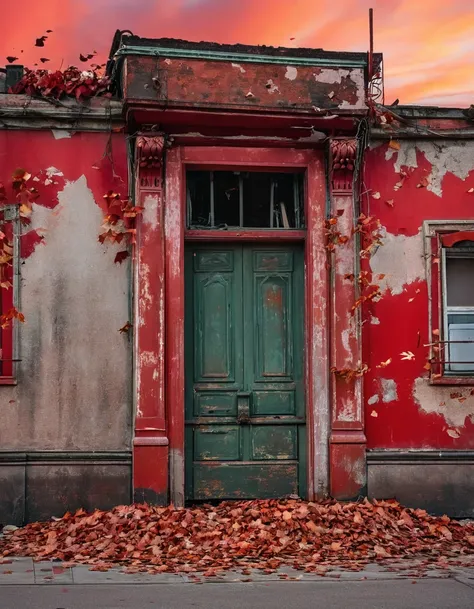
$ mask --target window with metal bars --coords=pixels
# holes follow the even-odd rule
[[[474,375],[474,241],[460,241],[453,247],[441,247],[441,268],[443,308],[442,340],[440,346],[440,352],[444,365],[444,375]]]
[[[188,170],[187,175],[187,228],[192,229],[230,230],[243,228],[254,229],[304,229],[304,190],[303,173],[295,173],[246,171],[208,171]]]

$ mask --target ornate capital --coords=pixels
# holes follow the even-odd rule
[[[137,136],[136,145],[136,154],[140,185],[143,187],[154,188],[160,188],[162,180],[163,157],[165,144],[165,140],[163,136],[159,135],[153,136],[141,136]]]
[[[357,150],[357,143],[355,139],[333,139],[330,144],[330,151],[331,159],[330,163],[331,169],[331,185],[334,190],[352,190],[353,175],[355,166]]]

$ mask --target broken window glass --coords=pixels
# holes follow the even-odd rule
[[[304,229],[304,174],[297,173],[240,171],[199,171],[189,170],[187,174],[187,228],[225,230],[243,228],[266,229]]]

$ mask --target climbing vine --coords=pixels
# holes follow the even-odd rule
[[[0,218],[3,230],[0,231],[0,289],[13,289],[12,278],[14,250],[13,243],[13,226],[9,225],[5,217],[5,206],[15,204],[18,206],[18,210],[20,222],[24,225],[28,225],[31,221],[32,205],[39,195],[37,189],[28,184],[32,175],[25,170],[20,168],[15,170],[11,178],[11,195],[7,190],[4,184],[0,182]],[[0,327],[3,329],[8,327],[14,318],[21,322],[25,321],[24,315],[13,306],[0,314]]]
[[[367,216],[361,213],[349,235],[342,233],[338,226],[339,219],[343,214],[345,210],[338,210],[336,214],[329,217],[326,221],[326,249],[330,252],[334,252],[338,246],[344,246],[356,235],[360,236],[361,248],[359,254],[361,259],[368,259],[377,248],[383,244],[383,234],[380,220],[374,216]],[[352,273],[344,275],[344,280],[355,282],[358,287],[358,296],[350,310],[353,315],[366,302],[377,302],[383,296],[378,281],[383,280],[384,274],[373,275],[369,270],[362,270],[356,275]],[[358,363],[358,365],[351,368],[347,367],[343,368],[332,367],[331,372],[336,376],[348,382],[361,377],[369,371],[368,365],[364,363]]]
[[[21,224],[26,226],[30,224],[33,204],[39,198],[39,191],[34,187],[29,185],[31,174],[22,168],[18,168],[12,173],[10,189],[0,182],[0,222],[4,230],[0,230],[0,289],[12,289],[13,263],[14,265],[13,226],[6,221],[5,212],[7,206],[16,205],[18,209],[18,216]],[[120,194],[110,190],[103,197],[106,204],[101,230],[98,239],[101,244],[110,243],[122,244],[124,248],[116,254],[114,262],[120,264],[129,257],[130,253],[128,247],[135,243],[136,227],[136,217],[143,212],[143,207],[134,206],[131,200],[122,198]],[[0,315],[0,328],[7,328],[14,318],[23,323],[26,317],[13,306]],[[127,332],[132,326],[129,321],[120,330],[121,334]]]
[[[59,100],[65,97],[73,97],[79,101],[89,99],[96,96],[107,97],[113,96],[110,90],[111,82],[109,78],[102,75],[101,70],[102,66],[96,66],[89,70],[80,70],[73,65],[64,70],[51,71],[44,69],[33,70],[26,68],[23,76],[19,82],[10,88],[9,92],[13,94],[24,94],[34,97],[41,97]]]

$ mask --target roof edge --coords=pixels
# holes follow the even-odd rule
[[[146,55],[172,57],[183,57],[212,60],[266,63],[281,63],[289,65],[332,65],[340,67],[366,67],[368,62],[368,52],[350,52],[326,51],[322,49],[277,47],[261,45],[225,44],[210,42],[195,42],[178,39],[166,38],[155,39],[143,38],[117,31],[114,40],[111,50],[111,56],[136,55]],[[374,66],[378,66],[382,60],[382,54],[377,52],[374,56]]]

